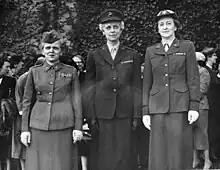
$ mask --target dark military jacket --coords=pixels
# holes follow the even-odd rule
[[[84,94],[86,95],[85,99],[87,100],[85,110],[87,118],[96,118],[111,119],[115,117],[122,118],[140,118],[141,92],[140,63],[140,58],[137,51],[122,45],[120,45],[118,51],[114,60],[112,58],[108,48],[106,44],[101,47],[89,52],[87,59],[86,70],[87,68],[86,77],[86,86]]]
[[[22,130],[27,131],[29,127],[35,128],[43,130],[55,130],[68,128],[73,127],[76,129],[81,129],[82,125],[82,111],[80,89],[77,72],[75,68],[71,66],[64,64],[60,62],[55,66],[51,66],[46,62],[39,66],[35,66],[30,69],[27,80],[23,99]],[[35,95],[36,97],[36,101],[31,109],[32,102]]]
[[[146,52],[145,61],[145,65],[143,85],[143,115],[152,114],[156,114],[172,112],[184,112],[190,110],[199,110],[200,92],[200,86],[199,73],[195,53],[195,49],[193,43],[189,41],[185,40],[181,40],[175,39],[167,52],[166,53],[163,46],[161,42],[147,48]]]

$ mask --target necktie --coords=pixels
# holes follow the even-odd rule
[[[169,46],[166,42],[166,44],[164,44],[164,50],[167,52],[169,48]]]
[[[116,49],[117,48],[113,47],[110,52],[113,60],[114,60],[114,59],[116,55]]]

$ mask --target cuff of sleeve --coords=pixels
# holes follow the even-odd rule
[[[188,110],[192,110],[199,111],[199,102],[197,101],[191,101],[190,104],[190,108],[189,106],[190,109]]]
[[[149,108],[147,106],[143,106],[142,109],[142,116],[147,115],[149,115]]]
[[[76,118],[75,120],[75,124],[74,129],[77,130],[82,130],[82,128],[83,120],[79,118]]]
[[[24,123],[22,125],[22,129],[21,130],[22,132],[29,131],[29,129],[28,124]]]

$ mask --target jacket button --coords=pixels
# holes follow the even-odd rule
[[[116,67],[112,66],[112,70],[113,69]]]
[[[114,78],[113,76],[113,80],[116,80],[115,76]]]
[[[113,89],[114,92],[116,92],[116,89]]]
[[[165,66],[168,66],[166,63]]]
[[[54,82],[49,82],[50,85],[54,84],[52,83]]]
[[[165,76],[168,76],[168,74],[165,74]]]
[[[165,84],[166,88],[168,85],[169,84]]]
[[[52,104],[50,103],[49,101],[48,105]]]
[[[52,92],[49,92],[49,95],[52,95]]]

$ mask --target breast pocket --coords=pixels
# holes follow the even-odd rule
[[[179,71],[178,70],[183,68],[184,67],[185,67],[186,60],[186,56],[183,52],[183,54],[174,54],[171,56],[170,57],[170,61],[172,69],[172,70],[176,71],[175,70]]]

